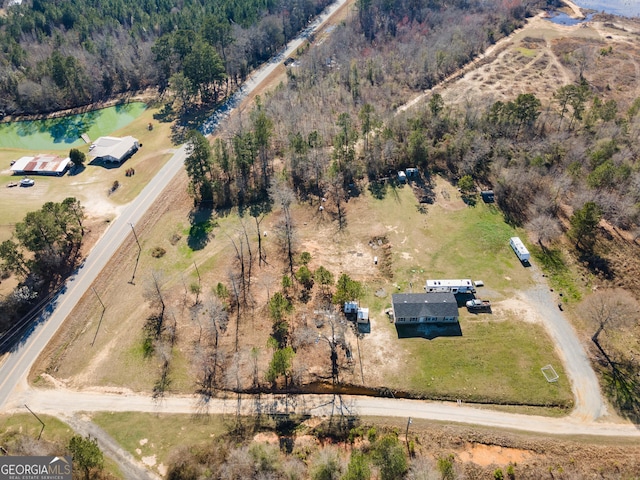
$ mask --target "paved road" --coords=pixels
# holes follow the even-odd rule
[[[139,221],[168,184],[183,167],[187,147],[183,145],[143,190],[133,203],[132,201],[113,222],[88,256],[76,275],[68,280],[65,291],[54,300],[50,312],[43,318],[25,341],[18,345],[0,367],[0,411],[16,387],[26,388],[26,379],[32,364],[97,277],[109,260],[132,232],[131,225]],[[290,55],[305,42],[308,36],[322,28],[331,17],[348,0],[339,0],[327,8],[302,34],[294,39],[276,57],[252,74],[241,90],[226,107],[223,117],[215,116],[203,125],[203,132],[209,134],[214,130],[220,120],[230,113],[241,101],[261,84],[280,64],[286,57]]]
[[[155,201],[167,185],[183,167],[186,151],[184,146],[179,149],[142,191],[135,201],[128,205],[112,223],[89,254],[76,274],[68,280],[62,293],[55,298],[49,310],[28,337],[15,348],[0,367],[0,411],[17,386],[25,389],[27,376],[35,360],[100,273],[128,236],[133,234],[131,224],[135,225]]]

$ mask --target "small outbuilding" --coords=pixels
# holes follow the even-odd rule
[[[353,314],[357,313],[358,309],[358,303],[354,301],[349,301],[344,303],[344,313],[347,314]]]
[[[119,138],[115,137],[104,136],[97,139],[90,147],[89,155],[95,159],[119,164],[123,162],[135,153],[140,147],[138,140],[131,136]]]
[[[407,168],[405,171],[407,177],[412,178],[418,177],[419,172],[417,168]]]
[[[70,158],[63,158],[55,155],[43,154],[33,156],[28,156],[22,157],[14,162],[10,169],[14,175],[52,175],[63,176],[70,166],[71,162]]]
[[[368,324],[369,322],[369,309],[367,308],[358,308],[357,311],[357,323],[364,324]]]
[[[494,203],[495,201],[495,195],[493,190],[483,190],[485,191],[481,191],[481,196],[484,203]]]

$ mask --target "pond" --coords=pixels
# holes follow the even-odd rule
[[[576,18],[572,17],[562,12],[555,11],[551,13],[547,19],[554,23],[568,26],[572,26],[583,22],[587,22],[591,20],[593,16],[592,14],[587,14],[584,19]]]
[[[0,124],[0,148],[9,148],[33,150],[64,150],[84,145],[81,135],[86,134],[92,140],[111,133],[128,125],[143,113],[146,108],[146,104],[139,102],[134,102],[59,118],[5,123]]]
[[[598,12],[603,12],[621,16],[632,17],[640,16],[640,3],[636,0],[573,0],[575,4],[582,8],[594,10]]]

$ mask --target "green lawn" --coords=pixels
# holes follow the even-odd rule
[[[0,148],[6,148],[32,150],[67,150],[71,148],[86,145],[80,136],[86,133],[91,140],[111,133],[126,126],[132,122],[146,109],[146,104],[139,102],[134,102],[59,118],[5,123],[0,123]]]
[[[399,338],[395,326],[386,321],[379,321],[374,325],[385,330],[402,365],[402,376],[395,370],[385,372],[385,386],[432,398],[462,399],[472,401],[511,404],[570,406],[572,399],[570,385],[551,341],[540,324],[526,323],[512,312],[494,311],[495,315],[472,315],[460,308],[460,325],[462,336],[440,337],[430,340],[423,338]],[[487,286],[478,290],[479,298],[489,298],[494,302],[512,299],[518,291],[534,286],[530,271],[521,264],[509,246],[509,237],[519,235],[526,241],[525,235],[505,223],[502,215],[495,206],[482,203],[466,207],[454,202],[456,193],[442,180],[438,180],[437,192],[445,191],[451,200],[446,209],[440,198],[422,214],[410,188],[404,187],[382,200],[369,199],[371,216],[384,225],[395,226],[388,233],[392,245],[394,278],[392,282],[377,281],[368,284],[362,304],[370,307],[373,316],[384,320],[383,309],[391,305],[391,294],[382,299],[373,295],[381,286],[389,293],[411,291],[422,292],[426,278],[461,278],[482,279]],[[561,380],[553,384],[548,384],[539,368],[552,363]]]
[[[394,388],[411,390],[432,398],[464,399],[469,401],[508,404],[520,404],[544,406],[570,405],[571,395],[569,382],[554,351],[554,347],[542,326],[521,322],[514,318],[509,321],[479,321],[462,318],[461,323],[462,337],[442,337],[432,340],[417,338],[407,338],[399,340],[407,350],[411,366],[407,365],[406,376],[402,378],[390,376],[389,380]],[[559,381],[551,384],[546,381],[540,369],[551,362],[560,377]]]

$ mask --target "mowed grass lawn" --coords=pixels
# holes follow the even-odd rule
[[[387,227],[392,252],[394,277],[392,281],[369,283],[362,304],[370,307],[377,320],[374,328],[383,329],[391,344],[390,349],[397,355],[395,367],[386,369],[384,375],[384,386],[432,398],[462,399],[470,401],[508,404],[570,406],[572,401],[570,385],[550,338],[541,324],[527,322],[515,312],[505,311],[475,315],[468,313],[464,307],[459,309],[462,336],[434,338],[399,338],[395,326],[387,321],[383,309],[391,306],[391,293],[412,291],[421,293],[427,278],[461,278],[482,279],[486,285],[477,291],[478,298],[490,298],[494,303],[516,297],[518,292],[535,286],[530,271],[522,265],[509,246],[509,237],[523,234],[505,223],[502,214],[494,205],[486,205],[481,202],[472,207],[463,204],[456,189],[442,179],[436,179],[436,202],[421,212],[412,190],[406,186],[388,193],[384,200],[368,199],[371,217]],[[559,382],[549,384],[539,369],[550,363],[560,376]],[[380,288],[385,288],[389,294],[381,299],[373,294]]]
[[[389,376],[390,387],[409,390],[431,398],[462,399],[466,401],[494,403],[569,407],[572,400],[569,382],[547,334],[541,326],[522,322],[515,318],[505,321],[470,320],[462,317],[461,322],[462,337],[441,337],[431,340],[420,338],[410,338],[398,339],[406,350],[406,357],[403,377]],[[551,362],[560,377],[558,382],[548,384],[540,369]]]

